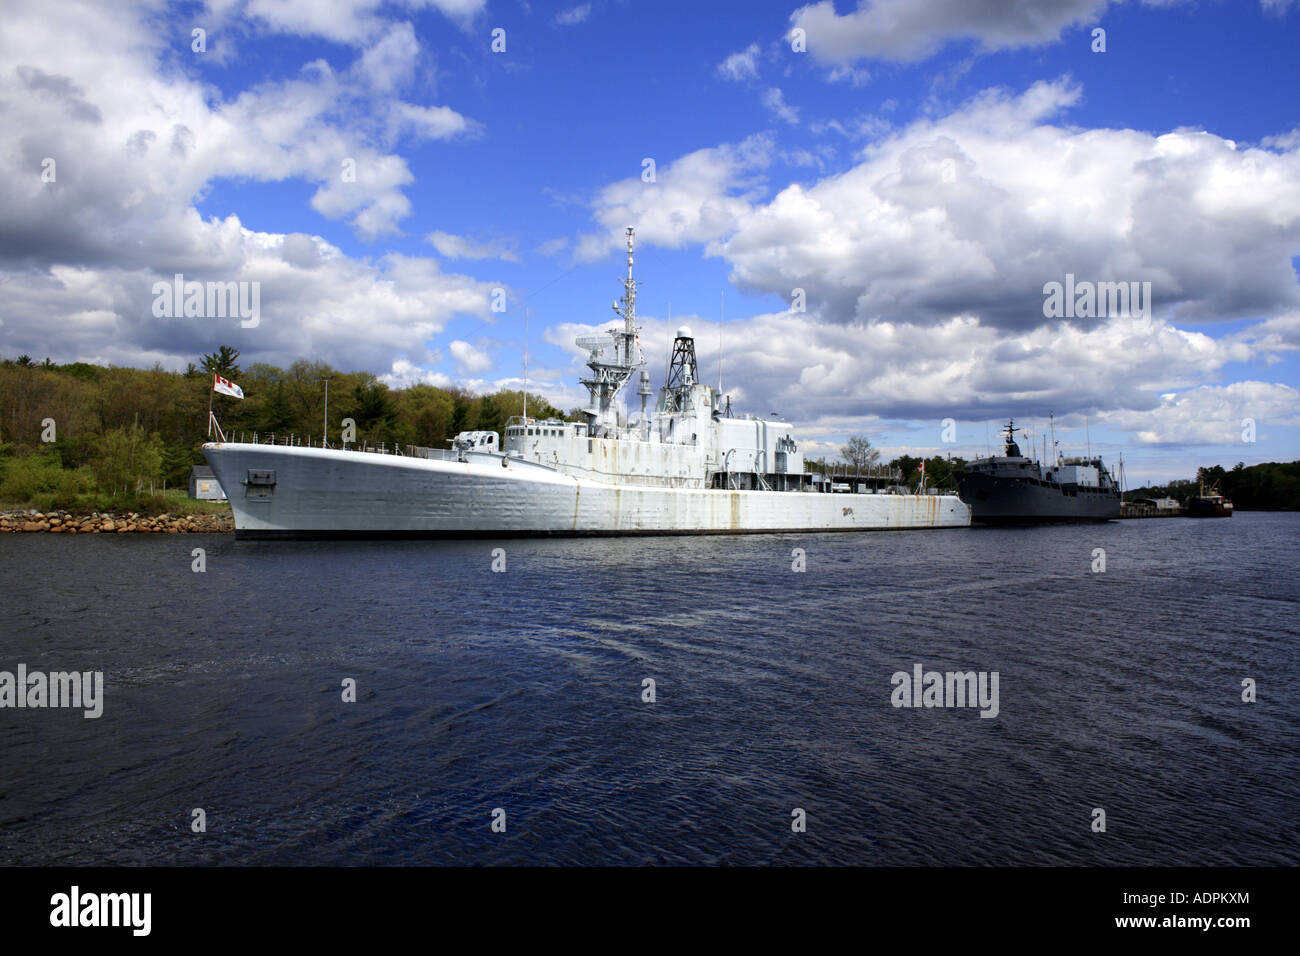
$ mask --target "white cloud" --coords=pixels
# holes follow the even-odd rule
[[[1227,364],[1256,361],[1265,346],[1257,338],[1219,340],[1157,320],[1116,318],[1085,327],[1066,325],[1009,333],[960,314],[937,326],[885,321],[845,326],[826,325],[810,315],[785,312],[726,322],[724,333],[724,387],[740,412],[764,413],[774,409],[792,418],[809,438],[822,434],[842,435],[856,422],[879,419],[978,421],[1013,414],[1018,417],[1056,413],[1059,424],[1099,408],[1111,410],[1103,420],[1133,431],[1152,432],[1144,440],[1188,440],[1187,435],[1173,430],[1166,393],[1178,393],[1177,407],[1209,423],[1221,434],[1247,416],[1274,423],[1300,423],[1300,407],[1295,390],[1285,385],[1246,383],[1241,387],[1206,386]],[[716,321],[684,314],[671,320],[642,315],[642,342],[653,365],[662,357],[676,325],[694,326],[702,378],[714,381],[717,358]],[[572,354],[575,368],[586,355],[572,345],[572,337],[600,327],[569,323],[548,329],[543,338]]]
[[[856,10],[838,15],[831,0],[800,7],[790,17],[791,24],[806,31],[808,52],[822,62],[849,62],[863,58],[909,61],[927,57],[951,39],[975,38],[989,51],[1055,42],[1068,27],[1095,22],[1108,6],[1109,0],[912,0],[861,0]]]
[[[404,359],[397,359],[391,363],[389,371],[376,377],[391,388],[407,388],[413,385],[421,384],[444,388],[448,388],[459,384],[445,373],[435,372]]]
[[[762,105],[780,120],[789,124],[799,124],[798,109],[787,104],[784,99],[784,94],[780,88],[769,88],[763,94],[761,98]]]
[[[556,255],[569,246],[569,238],[565,236],[550,239],[543,242],[536,248],[540,254],[549,258]]]
[[[390,233],[410,209],[402,189],[413,180],[405,160],[374,147],[392,111],[421,110],[375,89],[405,81],[411,38],[402,26],[375,33],[375,55],[362,54],[343,78],[321,60],[306,65],[299,74],[229,95],[178,72],[167,61],[170,38],[155,28],[149,9],[70,1],[57,18],[36,0],[6,5],[7,30],[0,32],[0,94],[13,135],[0,139],[0,207],[6,211],[0,238],[0,272],[4,281],[6,348],[90,361],[180,367],[223,340],[269,361],[291,361],[307,351],[349,367],[388,367],[396,354],[424,361],[428,342],[458,313],[488,318],[489,283],[441,272],[435,260],[393,255],[354,261],[317,236],[250,230],[235,215],[204,219],[195,207],[200,197],[218,180],[301,181],[316,185],[311,205],[325,216],[348,218],[363,237]],[[262,319],[255,330],[219,320],[153,318],[151,285],[179,273],[193,280],[260,282]],[[44,156],[58,164],[54,182],[40,181]],[[356,182],[345,181],[344,160],[355,163]],[[224,7],[212,16],[235,16],[235,7]]]
[[[249,0],[242,7],[242,14],[275,32],[307,36],[318,36],[342,43],[360,45],[383,31],[387,23],[378,12],[386,0]],[[463,27],[467,27],[485,7],[487,0],[392,0],[392,6],[412,11],[431,8],[436,9]],[[206,6],[215,13],[227,15],[241,10],[239,3],[209,0]]]
[[[822,62],[847,63],[862,59],[913,61],[929,57],[951,41],[974,40],[986,52],[1037,46],[1059,41],[1067,29],[1096,24],[1112,5],[1124,0],[859,0],[856,9],[843,14],[836,13],[833,0],[821,0],[798,8],[790,16],[791,25],[805,30],[808,52]],[[1263,11],[1281,16],[1296,0],[1260,0]],[[1166,7],[1190,5],[1190,0],[1142,0],[1145,6]]]
[[[441,231],[435,231],[427,236],[426,240],[431,243],[440,254],[451,259],[461,258],[474,260],[485,259],[499,259],[512,262],[520,261],[513,250],[513,243],[506,240],[498,240],[490,242],[478,242],[467,237],[458,236]]]
[[[1290,258],[1300,246],[1300,147],[1282,152],[1246,148],[1202,130],[1178,130],[1160,135],[1125,129],[1080,129],[1058,119],[1083,94],[1077,84],[1064,80],[1037,83],[1019,95],[990,89],[946,116],[919,119],[868,144],[854,167],[808,184],[792,183],[762,202],[760,172],[776,153],[769,138],[696,151],[659,170],[658,183],[629,179],[607,186],[596,197],[594,216],[606,229],[580,241],[580,258],[592,258],[619,244],[624,225],[635,224],[642,241],[674,247],[696,242],[731,263],[733,283],[746,290],[792,299],[796,288],[804,290],[808,309],[823,320],[838,323],[873,321],[945,322],[958,313],[976,315],[985,325],[1019,329],[1045,323],[1043,285],[1073,276],[1085,282],[1150,282],[1156,313],[1182,323],[1266,317],[1298,310],[1300,295]],[[856,129],[882,129],[883,121],[860,117]],[[823,123],[820,129],[853,132],[849,127]]]
[[[356,64],[356,71],[370,87],[380,92],[388,92],[406,85],[413,77],[420,54],[420,47],[411,24],[404,22],[391,25],[383,36],[363,52]]]
[[[587,20],[593,7],[589,2],[566,9],[555,16],[555,24],[563,26],[569,26],[578,24]]]
[[[727,80],[738,82],[750,79],[756,79],[759,74],[757,63],[759,48],[757,44],[751,44],[743,50],[730,55],[718,65],[717,70],[718,75]]]
[[[44,241],[60,255],[107,256],[117,262],[126,253],[117,235],[141,230],[146,248],[165,248],[166,233],[148,224],[175,217],[215,180],[226,178],[278,181],[295,178],[318,184],[312,206],[328,217],[348,217],[366,239],[394,232],[410,207],[401,190],[413,180],[405,160],[372,144],[405,136],[443,139],[474,132],[476,125],[450,108],[415,106],[394,96],[390,88],[410,75],[410,59],[419,53],[408,25],[393,26],[341,77],[322,59],[306,64],[295,77],[258,85],[225,98],[208,86],[165,68],[163,38],[142,19],[144,11],[90,4],[64,18],[49,18],[43,4],[13,3],[5,11],[13,30],[0,35],[0,98],[9,103],[5,123],[25,133],[0,143],[0,202],[7,211],[6,236],[0,240],[0,258],[9,244],[39,253]],[[60,164],[58,182],[45,185],[23,172],[48,155]]]
[[[854,87],[864,87],[870,82],[870,73],[864,69],[841,65],[833,68],[826,77],[829,81],[835,83],[846,83]]]
[[[686,154],[667,166],[657,166],[655,182],[644,182],[639,176],[619,181],[603,188],[595,199],[594,216],[604,229],[599,234],[581,236],[575,255],[582,260],[595,259],[624,243],[623,229],[634,223],[639,241],[677,249],[686,243],[707,242],[731,232],[750,207],[749,198],[758,184],[753,175],[770,164],[774,149],[770,137],[756,134],[737,144],[727,144]]]
[[[1241,444],[1246,419],[1254,421],[1257,435],[1266,425],[1300,425],[1300,391],[1283,384],[1254,381],[1242,381],[1223,386],[1202,386],[1178,393],[1162,395],[1158,407],[1139,413],[1123,410],[1103,414],[1102,420],[1117,424],[1129,431],[1132,440],[1141,444]]]
[[[432,106],[424,107],[408,103],[399,102],[392,105],[388,118],[388,138],[390,142],[407,132],[420,139],[451,139],[464,134],[474,134],[480,130],[480,126],[448,107],[442,106]]]
[[[892,124],[882,117],[871,114],[862,114],[855,117],[847,117],[843,119],[833,119],[810,122],[809,127],[816,134],[833,132],[851,141],[875,139],[883,136],[892,129]]]
[[[462,340],[454,340],[446,347],[456,363],[458,372],[463,376],[473,375],[486,371],[492,367],[493,360],[490,354]]]
[[[745,288],[791,299],[793,288],[805,289],[809,309],[834,322],[892,319],[945,322],[954,313],[977,313],[985,323],[1020,328],[1043,322],[1043,285],[1071,274],[1090,281],[1150,281],[1157,310],[1183,322],[1264,316],[1295,310],[1300,298],[1290,258],[1300,245],[1300,149],[1281,154],[1242,147],[1205,131],[1181,130],[1158,136],[1132,130],[1079,129],[1051,122],[1081,95],[1074,83],[1037,83],[1018,97],[989,91],[944,118],[918,120],[865,148],[858,166],[810,185],[789,185],[768,202],[740,210],[733,229],[714,246],[734,266],[733,281]]]
[[[51,355],[58,361],[83,361],[139,366],[162,362],[166,367],[179,368],[223,342],[265,361],[285,365],[308,353],[347,368],[385,368],[399,355],[420,363],[435,358],[424,343],[436,337],[453,317],[466,314],[489,320],[491,284],[439,271],[434,261],[391,254],[372,264],[354,261],[317,236],[265,234],[244,229],[235,217],[204,222],[196,217],[187,221],[190,254],[169,268],[53,265],[48,272],[13,272],[5,286],[6,340],[14,350]],[[156,318],[153,314],[154,282],[172,282],[174,268],[188,280],[259,282],[260,322],[255,328],[241,328],[237,319],[203,318]]]

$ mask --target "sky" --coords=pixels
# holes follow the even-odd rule
[[[1300,0],[824,0],[818,3],[459,0],[227,0],[182,3],[7,0],[0,32],[0,356],[181,369],[225,343],[241,350],[241,363],[312,360],[373,374],[396,388],[418,382],[483,391],[521,387],[526,350],[529,388],[564,409],[586,404],[575,336],[610,327],[625,268],[624,230],[636,228],[639,325],[652,383],[661,384],[674,330],[691,326],[704,377],[721,381],[736,410],[793,421],[806,454],[834,456],[848,435],[865,435],[886,455],[984,455],[1011,416],[1040,442],[1051,415],[1063,451],[1124,459],[1127,485],[1192,476],[1199,465],[1300,459]],[[257,322],[160,306],[160,285],[182,281],[247,283],[258,290]],[[1066,282],[1136,289],[1129,308],[1054,310],[1049,290]]]

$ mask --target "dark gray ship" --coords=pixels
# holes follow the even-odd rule
[[[957,477],[960,498],[970,506],[972,522],[987,524],[1016,524],[1105,521],[1119,517],[1121,497],[1119,486],[1099,457],[1063,458],[1058,455],[1055,464],[1047,465],[1023,455],[1015,439],[1016,430],[1013,419],[1003,431],[1006,436],[1004,456],[973,460]]]

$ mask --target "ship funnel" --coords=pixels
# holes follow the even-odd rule
[[[647,400],[653,394],[650,383],[650,376],[647,370],[641,370],[639,378],[639,387],[637,393],[640,397],[641,401],[641,417],[643,422],[647,420]]]

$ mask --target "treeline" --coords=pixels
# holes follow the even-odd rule
[[[325,422],[325,379],[329,379],[329,442],[338,448],[342,419],[354,419],[357,442],[447,447],[446,440],[464,429],[503,430],[506,420],[523,412],[523,391],[477,395],[463,389],[419,385],[393,390],[366,372],[342,372],[325,363],[298,360],[286,369],[257,362],[241,368],[238,351],[225,346],[182,371],[97,366],[85,363],[36,363],[26,356],[0,360],[0,501],[10,504],[43,503],[91,493],[127,497],[185,483],[192,465],[202,463],[213,372],[233,381],[245,392],[243,401],[218,394],[212,402],[225,435],[289,436],[319,444]],[[529,417],[567,417],[539,396],[528,394]]]
[[[925,461],[925,478],[927,487],[956,492],[957,487],[956,473],[964,469],[967,463],[965,459],[958,457],[947,458],[936,455],[925,459],[907,455],[899,456],[884,464],[873,458],[855,463],[845,454],[845,460],[833,461],[823,458],[805,458],[805,466],[808,471],[835,476],[843,475],[851,477],[855,474],[867,474],[869,469],[886,468],[900,470],[903,483],[914,490],[919,486],[921,479],[921,462]]]
[[[1127,498],[1149,497],[1153,498],[1170,497],[1182,502],[1201,493],[1202,481],[1207,494],[1215,489],[1233,502],[1234,510],[1300,510],[1300,461],[1286,463],[1263,463],[1246,467],[1241,461],[1228,471],[1217,465],[1198,469],[1195,480],[1179,479],[1164,485],[1143,487],[1126,493]]]

